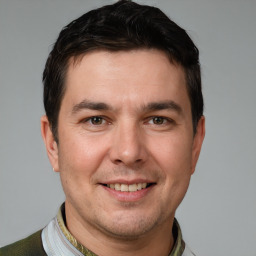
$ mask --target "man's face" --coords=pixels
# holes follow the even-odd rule
[[[183,69],[178,65],[171,64],[166,55],[158,50],[136,50],[115,52],[97,51],[86,54],[81,61],[74,64],[71,60],[67,75],[65,94],[61,105],[58,123],[58,132],[59,144],[55,147],[55,156],[49,156],[55,170],[60,172],[61,179],[66,197],[66,210],[68,225],[71,230],[74,223],[79,223],[86,227],[114,236],[136,237],[164,226],[170,230],[176,209],[184,197],[199,154],[203,137],[204,123],[202,118],[199,124],[199,135],[193,136],[193,132],[190,101],[187,93],[185,77]]]

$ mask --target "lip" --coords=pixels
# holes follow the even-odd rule
[[[114,180],[107,180],[109,181],[100,182],[100,184],[117,184],[115,183],[124,184],[130,185],[132,184],[145,183],[149,183],[156,184],[156,182],[151,180],[145,179],[134,179],[130,180],[126,179],[116,179]]]
[[[121,202],[134,202],[139,201],[146,197],[152,190],[155,187],[156,183],[147,181],[145,180],[136,180],[128,181],[120,180],[116,180],[114,181],[109,181],[106,183],[102,183],[100,184],[103,189],[112,197]],[[128,185],[138,183],[150,183],[152,184],[148,187],[134,192],[124,192],[118,191],[114,189],[108,187],[103,184],[115,184],[117,183],[122,184],[126,184]]]

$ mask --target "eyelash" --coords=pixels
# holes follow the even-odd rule
[[[149,121],[153,121],[154,123],[154,119],[160,119],[164,122],[159,124],[153,123],[151,124],[154,125],[160,125],[158,126],[162,125],[166,125],[175,122],[171,119],[166,117],[160,116],[153,116],[149,118]]]
[[[153,116],[148,118],[147,119],[147,123],[151,124],[149,125],[154,125],[161,126],[169,124],[175,122],[172,119],[161,116]],[[94,126],[98,126],[106,124],[107,121],[105,117],[101,116],[94,116],[87,118],[84,121],[83,119],[83,123],[89,123]],[[97,120],[92,121],[94,120],[92,119],[100,119],[101,121],[101,123],[99,124],[95,124],[92,122],[97,121]],[[154,119],[158,119],[162,120],[162,123],[155,123],[154,124]],[[153,123],[149,123],[152,121]]]
[[[90,123],[91,125],[98,126],[103,124],[101,123],[97,125],[98,124],[93,124],[93,119],[97,119],[96,118],[101,120],[103,122],[107,122],[106,118],[105,118],[101,116],[94,116],[87,118],[83,120],[83,123]]]

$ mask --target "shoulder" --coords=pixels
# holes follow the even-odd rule
[[[0,248],[0,256],[9,256],[7,255],[16,256],[46,256],[46,254],[43,248],[41,237],[41,234],[42,230],[40,230],[26,238],[9,245],[6,246],[2,248]]]

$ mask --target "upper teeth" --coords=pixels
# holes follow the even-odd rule
[[[131,185],[125,184],[121,184],[117,183],[115,184],[107,184],[108,187],[114,189],[118,191],[127,192],[134,192],[138,190],[140,190],[146,188],[147,184],[148,183],[144,183],[130,184]]]

